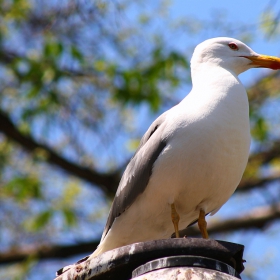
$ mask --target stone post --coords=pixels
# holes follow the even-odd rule
[[[121,280],[176,280],[234,280],[241,279],[240,274],[244,268],[242,259],[244,247],[243,245],[222,241],[208,239],[194,238],[180,238],[176,239],[168,239],[137,243],[112,250],[104,253],[89,261],[85,258],[75,264],[68,267],[68,270],[61,274],[58,270],[58,277],[54,280],[67,280],[71,279],[80,280],[108,280],[112,279]]]

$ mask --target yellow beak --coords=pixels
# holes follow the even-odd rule
[[[249,64],[257,67],[269,68],[275,70],[280,69],[280,58],[272,56],[262,55],[258,55],[254,56],[242,56],[252,61],[253,62]]]

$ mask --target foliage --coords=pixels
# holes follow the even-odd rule
[[[115,161],[116,155],[110,152],[122,138],[127,142],[126,129],[133,133],[137,132],[136,127],[122,127],[128,116],[132,117],[139,107],[146,103],[151,110],[157,111],[163,100],[170,98],[175,89],[181,85],[184,77],[188,77],[188,66],[187,59],[182,53],[165,47],[165,42],[140,33],[138,28],[139,20],[145,27],[151,20],[150,16],[128,23],[121,18],[127,16],[127,11],[135,12],[138,4],[122,2],[112,3],[105,1],[47,1],[3,0],[0,4],[1,25],[0,30],[0,113],[6,121],[3,127],[0,145],[1,190],[0,195],[2,213],[5,217],[0,223],[6,228],[0,232],[0,242],[7,244],[2,247],[6,250],[15,246],[23,247],[28,244],[48,244],[64,238],[62,234],[71,229],[69,241],[80,232],[74,228],[82,228],[96,220],[105,217],[100,213],[107,212],[107,205],[95,182],[89,180],[96,190],[88,190],[83,181],[70,177],[72,172],[62,172],[60,167],[61,161],[94,170],[108,172],[120,164],[124,164],[127,158],[121,157]],[[91,210],[86,210],[87,198],[94,202]],[[52,161],[53,153],[59,156],[54,165],[47,162]],[[92,232],[88,230],[83,236],[89,236]],[[30,270],[20,269],[20,273]]]
[[[156,1],[152,3],[145,1],[93,1],[71,0],[64,1],[0,0],[0,127],[1,134],[0,143],[0,209],[3,217],[0,221],[0,245],[6,251],[27,246],[48,246],[86,240],[99,237],[108,209],[109,201],[117,186],[117,182],[130,154],[127,143],[131,140],[138,142],[141,133],[155,115],[177,103],[183,89],[189,88],[190,77],[188,51],[173,46],[174,38],[197,34],[204,30],[211,30],[215,36],[223,28],[227,33],[251,40],[253,31],[242,25],[233,29],[221,15],[213,17],[213,22],[201,22],[197,19],[172,19],[172,24],[166,20],[169,7],[167,1]],[[280,152],[275,151],[268,157],[270,150],[279,139],[279,125],[274,115],[269,114],[271,107],[279,101],[279,75],[273,74],[256,81],[249,92],[251,107],[250,112],[255,148],[244,178],[257,180],[270,175],[274,176]],[[278,19],[270,11],[264,11],[262,28],[266,34],[277,33]],[[28,275],[36,258],[36,254],[21,265],[13,266],[13,278],[16,272]],[[166,35],[166,27],[171,37]]]

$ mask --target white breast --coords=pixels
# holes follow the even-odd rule
[[[180,104],[169,111],[164,136],[168,139],[166,148],[155,162],[150,180],[145,190],[123,214],[116,218],[110,230],[100,245],[98,250],[105,251],[117,247],[136,242],[170,237],[174,230],[171,218],[170,204],[174,202],[181,218],[179,224],[180,229],[184,228],[198,218],[199,209],[203,208],[206,212],[215,212],[225,203],[236,188],[240,181],[246,165],[248,157],[250,142],[248,103],[245,89],[236,77],[223,69],[219,69],[220,73],[215,73],[216,78],[223,74],[223,82],[218,79],[213,81],[205,77],[204,82],[195,87],[192,91]],[[217,92],[219,83],[223,85],[223,90]]]
[[[210,81],[205,78],[203,83],[194,88],[194,89],[169,116],[171,140],[168,146],[158,160],[155,166],[149,186],[150,194],[163,193],[162,199],[166,199],[170,203],[175,202],[178,212],[186,216],[179,222],[187,224],[198,217],[198,212],[201,207],[207,212],[215,212],[225,203],[235,190],[240,181],[247,163],[250,145],[249,108],[246,92],[243,86],[237,78],[224,69],[218,69],[214,76],[224,78]],[[217,91],[221,84],[224,90]]]

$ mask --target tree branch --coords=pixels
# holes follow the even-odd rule
[[[30,136],[27,136],[21,133],[12,122],[6,113],[0,110],[0,131],[6,135],[10,139],[14,141],[31,153],[39,150],[37,149],[43,150],[47,156],[45,160],[49,163],[57,166],[69,173],[100,187],[104,192],[111,196],[114,195],[120,179],[120,171],[116,171],[111,173],[101,173],[74,163],[62,157],[46,145],[39,143]],[[254,188],[266,186],[266,184],[279,179],[280,173],[266,178],[255,178],[242,180],[237,189],[237,192],[243,192],[248,191]],[[263,164],[267,163],[275,158],[280,156],[280,142],[276,142],[271,149],[251,156],[248,162],[257,161]]]
[[[50,246],[36,247],[32,249],[12,250],[4,253],[0,253],[0,264],[7,264],[22,261],[31,256],[33,256],[41,260],[45,259],[64,258],[73,256],[79,254],[87,254],[93,252],[98,244],[97,240],[91,242],[65,246]],[[208,228],[208,231],[211,235],[219,233],[228,233],[233,231],[242,230],[264,229],[269,223],[280,218],[280,205],[273,207],[261,207],[253,210],[248,214],[240,217],[219,222],[211,223]],[[201,236],[197,228],[198,227],[191,227],[180,231],[180,236]]]
[[[258,78],[258,80],[247,90],[249,99],[250,106],[252,106],[255,108],[259,108],[268,97],[269,96],[273,96],[279,93],[280,87],[279,81],[280,77],[280,75],[279,71],[276,71],[262,76]]]
[[[268,184],[278,180],[280,180],[280,174],[278,173],[277,173],[270,176],[259,178],[257,178],[243,179],[236,190],[236,192],[245,192],[250,190],[264,187]]]
[[[274,206],[262,207],[252,210],[249,214],[233,219],[229,219],[225,221],[221,222],[213,223],[209,228],[209,233],[227,233],[232,231],[241,230],[248,230],[257,229],[261,230],[268,226],[271,222],[280,218],[280,205]]]
[[[256,153],[257,154],[252,154],[249,159],[249,163],[254,161],[259,163],[262,164],[266,164],[270,162],[272,160],[280,156],[280,141],[274,141],[272,147],[269,149],[262,152]]]
[[[83,167],[72,162],[61,156],[54,151],[46,145],[39,143],[30,136],[23,135],[16,127],[9,118],[7,114],[0,110],[0,131],[6,135],[10,139],[17,143],[29,152],[34,153],[39,150],[42,150],[46,156],[45,160],[49,163],[57,166],[69,173],[100,187],[103,191],[109,195],[114,195],[119,181],[120,176],[119,171],[114,172],[110,173],[101,173],[86,167]]]
[[[86,243],[80,243],[75,245],[63,246],[36,246],[32,248],[17,250],[12,249],[12,250],[4,253],[0,253],[0,264],[8,264],[23,261],[31,257],[42,260],[49,259],[58,259],[65,258],[80,254],[86,253],[90,253],[94,251],[99,243],[98,240]]]
[[[120,176],[121,175],[119,170],[111,173],[102,173],[74,163],[61,156],[46,145],[36,142],[31,136],[27,136],[21,133],[12,122],[7,114],[0,110],[0,130],[9,138],[16,142],[29,152],[34,152],[35,150],[42,149],[47,155],[46,161],[51,164],[53,164],[61,168],[69,173],[100,187],[104,192],[111,196],[114,195],[119,182]],[[269,150],[254,154],[250,156],[249,162],[257,161],[260,165],[268,163],[272,160],[280,156],[280,141],[276,141]],[[242,180],[236,191],[239,192],[243,192],[248,191],[254,188],[259,188],[265,186],[266,184],[279,179],[280,175],[263,178],[255,178]],[[260,98],[262,100],[267,83],[262,82],[267,79],[278,80],[279,75],[278,72],[261,78],[249,91],[249,96],[251,97],[252,101],[258,103]],[[0,50],[2,61],[9,63],[16,57],[20,57],[18,54],[6,51]],[[87,75],[84,73],[72,73],[70,69],[66,71],[71,75]]]
[[[259,229],[259,230],[263,229],[271,222],[275,220],[280,218],[280,205],[276,205],[278,206],[261,207],[253,209],[251,212],[241,217],[234,218],[225,220],[225,221],[214,222],[210,224],[207,229],[209,234],[226,233],[239,230],[248,230]],[[189,227],[180,231],[180,236],[200,236],[200,231],[199,233],[198,227]]]
[[[273,160],[280,157],[280,141],[275,141],[270,149],[260,152],[253,154],[250,156],[248,165],[257,163],[258,167],[269,163]],[[241,181],[236,191],[239,192],[243,192],[258,188],[264,187],[269,183],[273,182],[280,179],[280,174],[278,171],[277,173],[264,177],[250,178],[246,178]]]

